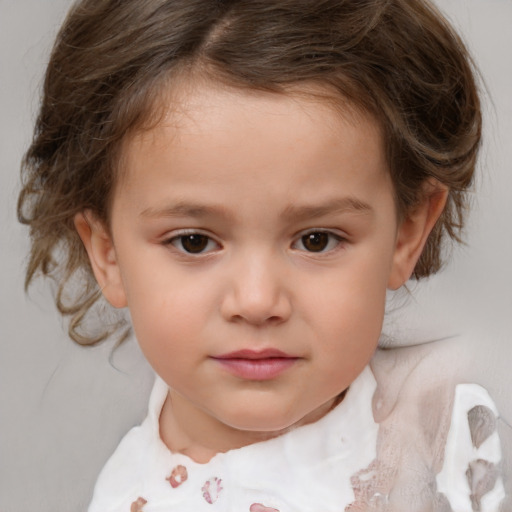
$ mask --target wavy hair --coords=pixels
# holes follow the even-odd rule
[[[33,139],[22,164],[22,187],[17,208],[20,221],[29,226],[32,244],[26,276],[26,287],[39,274],[53,277],[57,283],[56,304],[61,313],[70,317],[69,335],[80,344],[94,344],[111,334],[111,330],[92,335],[83,330],[84,319],[101,297],[86,254],[72,222],[77,213],[89,209],[108,226],[110,201],[117,174],[122,142],[128,134],[158,123],[161,94],[185,73],[220,80],[235,87],[284,93],[307,83],[323,86],[333,102],[346,102],[371,115],[381,124],[398,212],[405,213],[420,201],[427,179],[436,179],[450,190],[447,205],[430,236],[413,273],[416,278],[426,277],[441,268],[443,240],[449,238],[459,241],[467,207],[467,190],[471,186],[481,134],[481,112],[471,59],[461,39],[429,1],[418,0],[81,0],[73,6],[57,37],[46,72],[40,110]],[[79,274],[81,284],[73,294],[70,289]]]

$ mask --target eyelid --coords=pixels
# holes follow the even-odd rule
[[[337,238],[342,239],[348,239],[349,235],[345,232],[339,229],[335,228],[313,227],[314,228],[309,228],[302,230],[298,232],[294,235],[294,239],[299,239],[304,236],[313,233],[325,233],[330,234]]]
[[[213,252],[222,248],[222,244],[212,235],[200,229],[194,228],[190,228],[186,229],[181,229],[175,230],[165,236],[161,243],[166,246],[172,246],[179,254],[194,257],[204,257],[209,255]],[[206,237],[212,242],[216,244],[216,249],[195,253],[190,252],[180,249],[174,245],[173,241],[189,235],[198,235]]]
[[[344,233],[336,229],[324,228],[310,228],[300,232],[296,234],[292,243],[292,249],[295,249],[310,255],[320,256],[330,254],[340,249],[343,244],[348,241],[348,236]],[[303,237],[314,233],[325,233],[335,238],[337,242],[335,247],[331,249],[316,252],[314,251],[309,251],[305,249],[298,249],[294,246],[301,241]]]

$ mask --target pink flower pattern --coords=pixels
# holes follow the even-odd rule
[[[188,478],[188,473],[186,467],[182,465],[177,465],[179,466],[174,467],[172,471],[170,476],[165,479],[169,482],[172,488],[176,488],[185,482]]]
[[[143,508],[144,506],[147,502],[148,501],[141,497],[140,496],[137,500],[132,503],[130,508],[130,512],[143,512]]]
[[[213,477],[206,481],[202,488],[203,497],[210,505],[216,502],[223,488],[221,484],[222,480],[216,477]]]
[[[249,512],[281,512],[278,510],[273,508],[267,507],[259,503],[255,503],[250,506]]]

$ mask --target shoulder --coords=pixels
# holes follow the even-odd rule
[[[443,342],[378,351],[372,363],[372,369],[376,377],[377,389],[373,401],[374,416],[381,427],[382,437],[381,442],[390,447],[389,451],[401,453],[399,460],[402,467],[417,467],[417,475],[423,471],[435,476],[431,487],[442,504],[448,501],[450,508],[453,512],[476,510],[483,512],[497,512],[505,495],[501,476],[502,454],[497,428],[498,412],[494,402],[484,388],[476,384],[465,383],[466,363],[459,356],[461,346]],[[410,481],[409,475],[400,475],[403,481],[407,480],[407,486],[418,491],[419,483]],[[427,482],[431,479],[426,473],[422,478]]]
[[[106,512],[110,510],[118,510],[123,504],[128,503],[128,509],[133,500],[133,495],[137,493],[144,479],[140,477],[146,474],[149,469],[163,457],[167,457],[167,450],[164,450],[159,435],[158,419],[164,401],[167,395],[168,389],[164,382],[157,378],[151,394],[147,416],[142,424],[131,429],[123,438],[101,471],[96,483],[92,500],[87,512]]]
[[[442,471],[437,475],[437,487],[449,500],[454,510],[476,510],[493,512],[499,510],[499,506],[505,495],[500,468],[502,453],[497,429],[498,411],[487,391],[477,384],[460,384],[456,386],[449,432],[447,437]]]
[[[120,504],[124,502],[126,497],[132,494],[133,487],[137,485],[137,468],[143,465],[144,452],[148,445],[148,441],[143,425],[132,429],[127,433],[103,468],[96,482],[94,492],[93,498],[89,506],[88,512],[103,512],[114,509]]]

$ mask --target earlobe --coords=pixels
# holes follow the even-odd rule
[[[448,195],[448,189],[436,181],[428,181],[425,185],[424,198],[416,208],[407,214],[401,223],[398,230],[392,268],[387,288],[394,290],[399,288],[411,277],[417,262],[420,257],[429,235],[445,207]]]
[[[103,294],[110,304],[118,309],[126,306],[126,297],[117,260],[114,246],[110,235],[102,222],[98,219],[90,211],[87,211],[76,214],[74,221],[75,227],[83,243],[88,254],[92,269]]]

